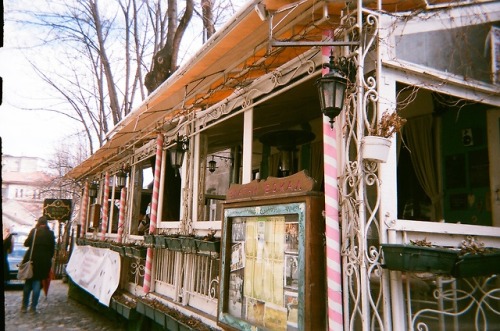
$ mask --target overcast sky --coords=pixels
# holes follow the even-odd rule
[[[27,59],[47,59],[46,66],[51,67],[50,59],[54,57],[52,53],[42,54],[43,50],[35,47],[37,32],[33,27],[29,30],[15,26],[9,19],[9,10],[14,6],[25,8],[33,5],[32,0],[4,1],[5,10],[4,27],[4,47],[0,49],[0,75],[3,79],[3,96],[0,108],[0,136],[2,140],[2,154],[17,156],[29,156],[42,157],[48,159],[54,154],[54,147],[68,141],[68,137],[75,134],[79,128],[76,123],[69,120],[60,115],[40,110],[45,104],[57,109],[54,99],[50,99],[51,90],[38,76],[33,69]],[[233,0],[234,7],[240,7],[247,0]],[[25,46],[21,50],[19,46]],[[42,72],[44,68],[39,68]]]
[[[48,158],[53,154],[54,147],[61,143],[62,139],[76,130],[69,122],[60,116],[38,110],[28,110],[40,108],[44,103],[55,102],[47,100],[47,87],[43,84],[26,59],[33,51],[29,46],[34,43],[31,37],[36,31],[24,31],[14,28],[5,16],[4,27],[4,45],[0,50],[0,75],[3,80],[2,103],[0,107],[0,136],[2,140],[2,154],[18,156],[32,156]],[[14,5],[21,5],[25,0],[17,0]],[[24,50],[18,49],[19,44],[27,46]],[[3,3],[7,11],[9,6],[13,4]]]

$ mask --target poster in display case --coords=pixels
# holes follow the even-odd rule
[[[224,206],[224,215],[222,243],[223,250],[218,322],[225,329],[244,330],[248,329],[263,330],[316,330],[325,329],[326,305],[326,296],[324,230],[324,219],[322,215],[324,200],[323,195],[314,192],[284,197],[274,195],[258,200],[253,197],[247,201],[240,199],[234,202],[228,201]]]

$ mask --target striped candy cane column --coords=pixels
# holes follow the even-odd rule
[[[156,155],[154,177],[154,183],[152,195],[150,224],[149,233],[153,233],[156,229],[157,223],[157,216],[158,198],[159,192],[161,171],[162,155],[163,139],[163,135],[160,133],[157,138]],[[150,292],[151,282],[151,273],[153,258],[153,248],[148,247],[147,251],[145,271],[144,284],[143,288],[146,293]]]
[[[102,205],[102,210],[103,214],[102,217],[101,236],[101,240],[104,240],[107,231],[108,225],[108,221],[109,199],[109,172],[106,172],[105,177],[104,187],[104,191]]]
[[[120,204],[119,213],[118,234],[117,232],[118,237],[117,239],[118,243],[122,243],[123,239],[125,212],[126,201],[127,191],[126,187],[121,188]]]
[[[336,129],[331,129],[328,117],[323,116],[324,168],[325,194],[325,203],[327,262],[328,313],[329,330],[343,330],[342,305],[342,287],[341,264],[340,241],[339,219],[338,214],[339,209],[337,171],[337,152]],[[329,63],[330,47],[322,46],[323,63]],[[328,68],[323,70],[323,74],[328,73]]]
[[[80,219],[80,223],[82,228],[81,235],[85,237],[86,229],[86,225],[88,208],[89,198],[89,183],[85,182],[83,195],[82,198],[81,202]]]

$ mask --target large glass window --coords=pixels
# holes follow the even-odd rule
[[[142,220],[147,220],[147,217],[150,217],[150,206],[153,186],[154,170],[153,166],[155,157],[153,156],[136,164],[133,168],[133,199],[132,216],[130,224],[130,234],[135,235],[139,235],[139,225]]]

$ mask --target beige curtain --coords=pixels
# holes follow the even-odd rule
[[[269,176],[276,177],[278,176],[280,161],[280,154],[279,152],[269,156]]]
[[[433,136],[433,118],[431,114],[419,117],[413,118],[408,121],[404,128],[406,135],[407,143],[411,153],[411,158],[417,178],[424,191],[431,200],[432,206],[432,220],[439,220],[442,218],[441,195],[439,191],[439,182],[438,169],[435,161],[436,145]]]
[[[311,171],[310,176],[316,180],[318,184],[319,188],[322,187],[324,177],[323,156],[323,141],[317,141],[312,143],[311,144],[311,158],[310,163]]]

